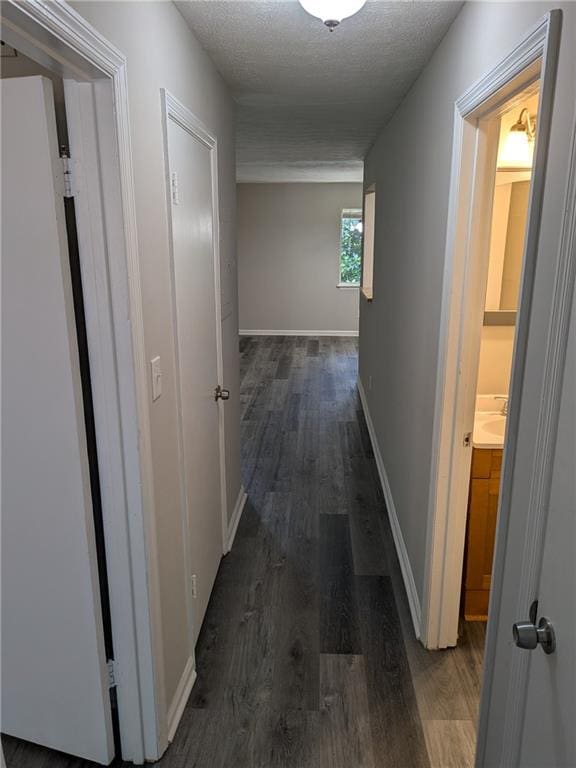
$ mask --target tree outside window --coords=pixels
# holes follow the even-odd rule
[[[359,286],[361,281],[362,239],[362,210],[348,209],[342,212],[341,225],[340,268],[339,282],[340,286]]]

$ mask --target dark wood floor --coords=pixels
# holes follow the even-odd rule
[[[241,339],[242,466],[248,499],[232,551],[222,562],[197,646],[198,678],[174,740],[159,765],[165,768],[438,768],[472,766],[484,636],[483,625],[465,624],[461,646],[451,651],[427,653],[415,638],[368,434],[356,388],[357,342],[349,338],[249,337]],[[86,768],[89,764],[8,738],[5,742],[7,768],[51,767]]]

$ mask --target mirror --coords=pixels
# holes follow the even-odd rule
[[[496,175],[491,231],[489,264],[484,321],[484,325],[511,325],[515,324],[523,262],[524,246],[530,191],[530,171],[509,171],[499,170]]]

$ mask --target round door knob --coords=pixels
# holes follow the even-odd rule
[[[537,630],[534,624],[530,622],[519,622],[513,624],[513,635],[515,644],[520,648],[531,650],[536,648],[538,644],[538,639]]]
[[[513,635],[515,643],[519,648],[530,650],[535,649],[539,643],[546,654],[554,653],[556,645],[554,629],[549,619],[542,617],[537,626],[531,622],[520,622],[513,624]]]

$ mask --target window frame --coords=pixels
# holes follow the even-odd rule
[[[371,184],[365,187],[363,198],[363,236],[362,255],[361,278],[360,293],[370,303],[373,299],[374,267],[375,233],[376,203],[376,184]]]

